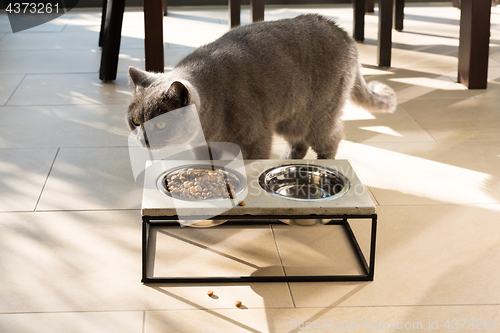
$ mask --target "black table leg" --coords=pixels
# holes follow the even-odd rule
[[[101,47],[103,46],[104,40],[104,35],[105,25],[107,6],[107,0],[103,0],[102,11],[101,21],[101,25],[99,39],[98,46]]]
[[[164,72],[164,51],[163,28],[163,21],[162,0],[144,0],[143,3],[145,26],[145,49],[146,71],[160,72]]]
[[[379,67],[390,67],[391,63],[392,34],[393,5],[393,0],[379,0],[379,14],[378,47],[378,58],[377,62]]]
[[[353,38],[359,42],[364,41],[365,14],[366,0],[353,0]]]
[[[99,74],[99,78],[104,81],[111,81],[116,79],[120,45],[122,24],[125,5],[125,0],[107,0],[106,19],[105,19],[102,45],[101,62]]]
[[[264,0],[251,0],[251,18],[252,22],[262,21],[264,20],[265,2]]]
[[[230,0],[228,1],[229,15],[229,25],[231,29],[240,25],[240,16],[241,4],[241,0]]]
[[[461,0],[461,7],[460,32],[460,41],[458,55],[458,81],[470,89],[486,89],[487,85],[489,52],[490,23],[491,9],[491,0]]]
[[[404,22],[404,12],[405,0],[395,0],[394,20],[394,29],[397,31],[401,31],[403,30]]]
[[[366,13],[374,13],[374,5],[375,1],[373,0],[366,0],[366,5],[365,9]]]

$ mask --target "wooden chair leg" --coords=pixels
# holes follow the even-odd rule
[[[166,16],[167,16],[167,0],[162,0],[162,5],[163,15]]]
[[[111,81],[116,79],[120,46],[123,17],[125,6],[125,0],[107,0],[106,19],[105,18],[101,55],[101,61],[99,74],[99,78],[104,81]]]
[[[487,89],[489,50],[491,7],[491,0],[461,0],[461,9],[460,30],[458,56],[458,81],[470,89]]]
[[[162,0],[144,0],[143,3],[145,27],[145,49],[146,71],[159,72],[164,72],[164,51],[163,28]]]
[[[241,4],[241,0],[230,0],[228,1],[229,19],[229,27],[232,28],[236,27],[240,25],[240,16]]]
[[[403,30],[404,22],[404,12],[405,0],[395,0],[394,19],[394,29],[397,31],[401,31]]]
[[[379,67],[390,67],[391,62],[392,42],[392,30],[393,8],[393,0],[379,0],[379,18],[378,45],[378,63]]]
[[[365,13],[366,0],[353,0],[353,37],[355,40],[360,42],[364,40]]]
[[[265,1],[263,0],[252,0],[250,1],[251,5],[251,18],[252,22],[263,21],[264,19],[265,5]]]

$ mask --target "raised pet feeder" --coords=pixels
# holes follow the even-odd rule
[[[143,232],[143,275],[142,279],[143,283],[236,282],[330,281],[373,281],[374,269],[377,215],[374,204],[350,164],[347,160],[255,160],[241,161],[244,165],[244,170],[231,168],[231,161],[162,161],[150,161],[145,171],[144,190],[142,206]],[[154,277],[147,274],[148,245],[151,226],[173,226],[188,225],[192,227],[213,227],[221,224],[228,225],[274,224],[282,222],[293,226],[338,225],[343,226],[364,273],[357,275],[283,276],[192,277]],[[179,198],[168,190],[168,177],[180,170],[217,170],[236,181],[233,196],[202,199]],[[368,260],[364,255],[348,222],[354,219],[367,219],[371,221],[370,248]],[[244,200],[245,206],[237,205]]]

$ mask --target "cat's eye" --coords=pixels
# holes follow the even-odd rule
[[[161,130],[165,129],[166,125],[165,123],[157,123],[155,124],[157,129],[160,130]]]
[[[135,126],[140,126],[140,123],[138,119],[137,118],[133,118],[132,121]]]

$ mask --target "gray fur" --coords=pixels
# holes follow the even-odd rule
[[[273,134],[277,133],[285,138],[290,145],[281,158],[303,158],[310,146],[317,154],[318,158],[334,158],[342,135],[341,111],[346,100],[350,98],[356,103],[371,110],[392,112],[396,105],[395,95],[391,88],[381,83],[366,84],[360,73],[356,45],[348,35],[332,21],[318,15],[309,14],[290,19],[256,23],[231,30],[215,41],[199,48],[183,59],[171,72],[163,74],[146,73],[134,68],[128,69],[135,94],[128,111],[128,120],[131,131],[135,128],[131,119],[136,118],[142,123],[163,113],[192,103],[196,104],[205,136],[208,142],[233,142],[240,146],[244,159],[266,159],[270,157]]]

